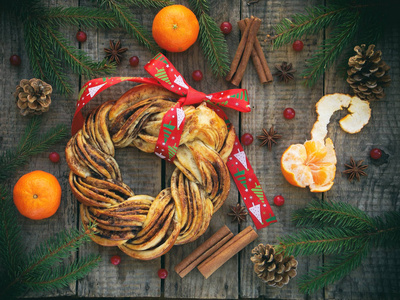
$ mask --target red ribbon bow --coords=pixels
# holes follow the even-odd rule
[[[146,71],[155,78],[131,77],[121,77],[99,78],[88,81],[82,88],[79,94],[75,112],[72,123],[72,136],[82,128],[84,120],[81,109],[97,95],[109,87],[121,82],[126,81],[159,85],[181,96],[177,103],[164,115],[156,147],[155,154],[162,158],[172,162],[177,150],[184,125],[185,115],[181,106],[198,104],[204,101],[222,118],[228,123],[230,123],[225,113],[214,105],[232,108],[242,112],[250,112],[246,89],[233,89],[207,95],[190,87],[181,75],[163,54],[159,53],[145,67]],[[227,165],[257,229],[263,228],[277,221],[257,178],[237,137]]]

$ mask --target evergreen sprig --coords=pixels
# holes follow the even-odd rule
[[[42,123],[42,116],[38,116],[36,115],[31,118],[23,134],[19,143],[15,148],[6,150],[0,157],[0,182],[3,182],[14,174],[16,170],[26,164],[32,156],[43,152],[50,148],[53,145],[65,138],[68,134],[67,126],[63,125],[58,125],[52,128],[42,135],[39,135],[39,131]]]
[[[280,244],[276,246],[277,252],[281,252],[287,255],[306,255],[335,254],[334,258],[322,266],[310,272],[301,278],[299,285],[301,291],[310,294],[342,278],[361,264],[363,258],[369,254],[370,249],[378,247],[400,247],[400,212],[392,211],[377,217],[371,217],[358,208],[342,202],[324,202],[312,201],[305,208],[295,211],[292,217],[297,226],[301,227],[306,226],[295,233],[283,236],[279,240]]]
[[[102,0],[98,0],[99,4],[103,7],[108,7],[113,13],[115,18],[118,22],[128,33],[133,35],[137,39],[139,43],[145,46],[154,54],[158,53],[161,50],[158,46],[154,41],[150,33],[145,30],[143,26],[138,23],[135,19],[134,15],[130,11],[127,5],[126,5],[121,2],[133,2],[130,4],[134,4],[138,1],[132,1]]]
[[[285,44],[292,43],[296,40],[311,35],[316,34],[328,28],[333,30],[327,34],[327,38],[307,62],[306,68],[301,75],[305,80],[307,86],[313,86],[322,75],[339,57],[342,52],[350,45],[364,44],[375,44],[384,30],[384,23],[389,23],[392,18],[391,15],[393,11],[390,1],[370,0],[351,1],[341,0],[336,0],[326,5],[319,5],[305,8],[306,14],[300,13],[293,15],[290,19],[286,18],[276,25],[274,29],[276,35],[271,37],[274,49],[278,48]]]
[[[190,5],[199,20],[200,31],[199,33],[200,45],[203,51],[205,57],[206,57],[214,75],[219,76],[225,76],[229,70],[229,60],[227,44],[221,31],[213,18],[210,17],[209,12],[209,4],[207,0],[189,0]]]
[[[39,136],[42,116],[34,116],[30,120],[17,147],[6,151],[0,156],[0,264],[2,271],[0,275],[0,299],[11,299],[19,296],[29,290],[47,290],[64,287],[74,281],[83,277],[97,265],[100,260],[100,256],[90,256],[76,260],[72,263],[63,263],[65,259],[76,253],[76,249],[85,242],[90,240],[90,230],[64,230],[38,245],[33,251],[25,254],[21,236],[21,231],[10,191],[6,186],[6,179],[10,178],[16,171],[16,169],[26,164],[31,156],[45,151],[48,147],[59,141],[67,135],[67,127],[62,125],[56,126],[44,134]]]

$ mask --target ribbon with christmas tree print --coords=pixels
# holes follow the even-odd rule
[[[179,144],[185,122],[184,105],[192,105],[206,102],[222,118],[229,124],[227,116],[219,107],[228,107],[243,112],[250,112],[246,89],[235,89],[209,94],[202,93],[190,87],[181,75],[163,54],[157,54],[145,67],[146,71],[154,78],[134,77],[121,77],[99,78],[88,81],[80,91],[72,124],[72,132],[73,136],[83,125],[84,119],[81,111],[83,107],[97,95],[106,89],[118,83],[125,81],[159,85],[175,93],[181,97],[173,107],[164,115],[161,126],[155,150],[155,154],[161,158],[171,162],[174,160]],[[277,221],[268,203],[260,185],[237,137],[236,142],[228,162],[228,167],[249,211],[257,230]]]
[[[257,229],[263,228],[273,223],[278,222],[268,202],[263,190],[245,153],[237,135],[235,137],[235,142],[230,156],[228,157],[227,166],[242,197],[245,205],[248,210],[253,221]],[[212,109],[230,126],[231,124],[225,112],[214,105],[208,103],[208,107]]]

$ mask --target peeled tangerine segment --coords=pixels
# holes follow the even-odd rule
[[[311,132],[312,140],[316,140],[323,141],[327,134],[327,126],[333,113],[346,107],[350,113],[339,121],[341,128],[348,133],[357,133],[368,123],[371,115],[371,110],[368,101],[365,101],[355,96],[352,97],[348,95],[339,93],[329,94],[322,97],[316,104],[316,111],[318,115],[317,121],[315,123]]]
[[[303,144],[295,144],[290,146],[284,153],[282,157],[281,164],[282,172],[285,178],[292,184],[296,186],[303,187],[309,186],[312,192],[321,192],[329,190],[332,187],[335,176],[336,168],[336,156],[332,140],[328,138],[325,145],[323,141],[314,141],[316,140],[307,141]]]

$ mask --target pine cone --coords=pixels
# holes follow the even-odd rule
[[[50,96],[52,92],[52,86],[39,79],[33,78],[29,80],[25,79],[21,80],[19,85],[16,87],[16,91],[14,94],[18,108],[21,110],[21,115],[25,116],[29,114],[41,114],[49,110],[49,107],[51,103],[51,100]]]
[[[375,45],[371,44],[367,49],[365,43],[360,46],[356,46],[354,50],[357,54],[349,59],[348,64],[350,67],[347,72],[348,76],[347,80],[356,95],[363,100],[377,100],[382,99],[385,95],[383,88],[390,85],[391,77],[386,73],[391,69],[382,59],[382,51],[374,51]]]
[[[272,246],[267,244],[267,245],[260,244],[252,250],[252,255],[251,260],[254,264],[254,270],[258,277],[264,281],[270,286],[282,287],[282,286],[287,284],[289,280],[297,275],[297,271],[296,271],[298,263],[293,256],[284,257],[284,254],[275,254],[275,248]]]

